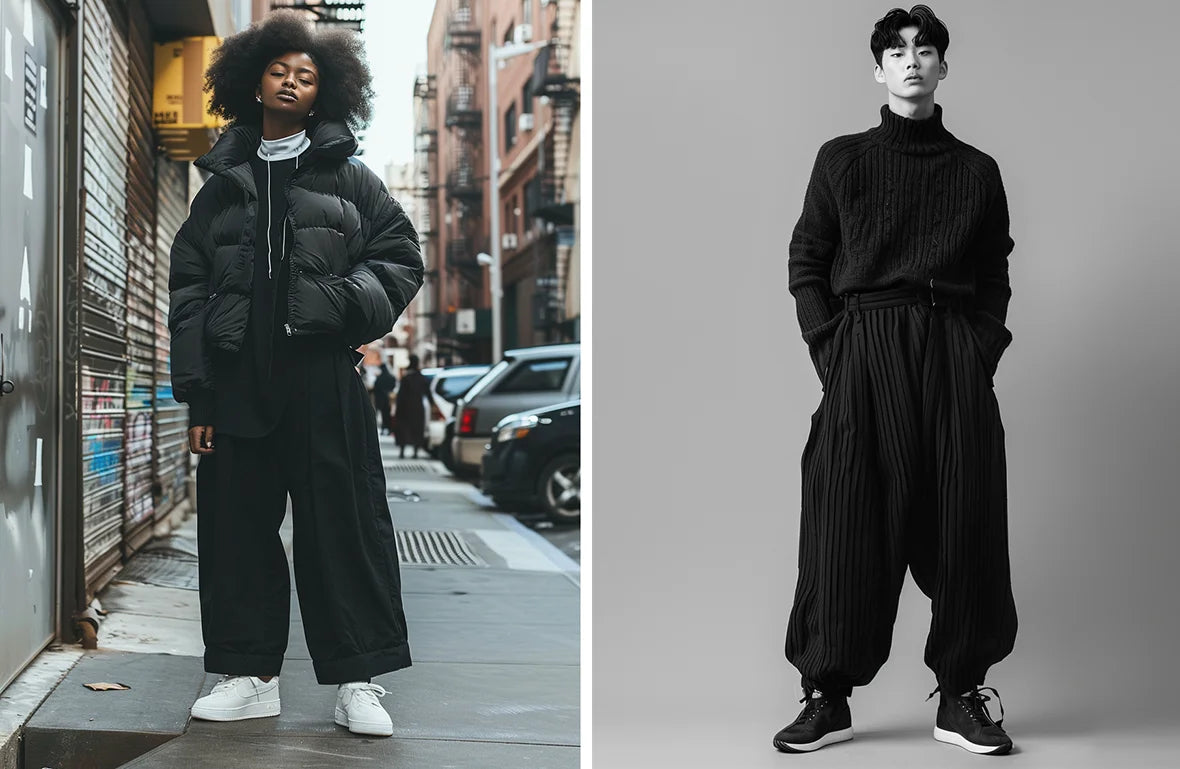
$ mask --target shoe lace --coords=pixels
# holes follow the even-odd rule
[[[820,712],[827,701],[826,696],[813,697],[811,693],[806,693],[799,702],[807,704],[794,723],[799,724],[806,723],[816,716]]]
[[[386,696],[389,693],[381,686],[374,683],[366,683],[359,686],[353,687],[353,696],[354,700],[358,697],[364,696],[366,702],[371,705],[380,707],[377,698]]]
[[[960,704],[973,720],[983,725],[993,724],[1002,728],[1004,717],[1004,709],[998,691],[992,687],[984,687],[976,686],[962,696],[952,695]],[[992,699],[983,693],[986,689],[993,692],[1000,707],[1001,716],[1000,720],[993,720],[985,703]],[[927,697],[927,701],[942,689],[938,687]]]
[[[233,688],[242,679],[246,676],[223,675],[219,681],[213,686],[212,693],[218,692]]]

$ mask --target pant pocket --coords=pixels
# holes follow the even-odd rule
[[[988,350],[980,336],[973,321],[970,317],[965,317],[966,322],[968,342],[974,351],[975,357],[989,385],[994,387],[994,364],[990,357]]]
[[[822,390],[826,393],[833,379],[834,372],[840,360],[843,346],[842,342],[844,334],[845,323],[843,318],[838,325],[830,341],[827,363],[821,379]]]

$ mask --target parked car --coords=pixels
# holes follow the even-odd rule
[[[422,374],[427,379],[431,402],[431,411],[428,425],[430,452],[438,458],[440,448],[444,443],[446,421],[453,416],[456,401],[484,374],[491,368],[486,364],[477,364],[423,369]]]
[[[483,454],[481,489],[505,510],[540,508],[554,522],[574,522],[580,520],[580,399],[507,416],[496,424],[489,449]]]
[[[494,426],[507,415],[580,398],[580,343],[568,343],[510,350],[456,402],[454,436],[451,443],[455,473],[479,473],[485,448],[490,441]]]

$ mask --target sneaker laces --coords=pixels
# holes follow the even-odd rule
[[[382,686],[369,682],[352,688],[354,700],[357,696],[365,695],[365,702],[373,706],[381,707],[377,698],[386,696],[388,693]]]
[[[240,680],[247,678],[247,676],[229,675],[223,675],[222,677],[214,686],[211,693],[216,693],[230,689],[235,687]]]
[[[966,704],[965,708],[972,719],[983,725],[991,723],[998,727],[1002,728],[1004,717],[1004,709],[998,691],[992,687],[984,687],[976,686],[963,695],[952,695]],[[996,696],[996,700],[1000,707],[1001,716],[999,720],[992,719],[985,703],[992,699],[982,693],[986,690],[991,690]],[[942,689],[939,685],[927,698],[927,701]]]
[[[804,697],[798,702],[807,703],[802,711],[794,723],[799,724],[806,723],[816,716],[822,709],[827,700],[827,696],[822,694],[818,697],[813,697],[811,692],[805,692]]]

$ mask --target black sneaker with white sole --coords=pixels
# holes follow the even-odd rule
[[[851,740],[853,736],[850,710],[845,697],[836,695],[828,696],[817,690],[806,695],[799,701],[806,703],[796,720],[775,734],[773,744],[779,751],[791,753],[810,752],[836,742]]]
[[[939,741],[958,746],[976,754],[991,755],[1003,755],[1008,753],[1014,745],[1002,727],[1003,719],[1003,708],[998,692],[993,687],[976,687],[964,694],[958,695],[941,692],[933,738]],[[986,688],[994,692],[1002,714],[999,721],[993,721],[985,704],[992,699],[982,693]],[[927,699],[940,692],[939,687]]]

